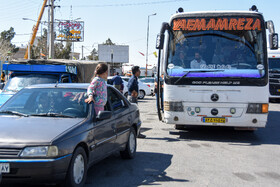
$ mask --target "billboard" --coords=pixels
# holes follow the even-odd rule
[[[82,21],[78,21],[64,20],[55,23],[55,32],[56,40],[59,41],[64,41],[79,42],[83,42],[84,40],[84,22]]]
[[[118,63],[128,63],[129,61],[129,46],[127,45],[109,45],[99,44],[98,47],[98,53],[99,59],[100,61]]]

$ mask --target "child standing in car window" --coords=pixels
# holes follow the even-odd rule
[[[94,108],[97,116],[99,112],[100,111],[104,111],[104,106],[106,105],[107,101],[107,89],[106,80],[108,76],[108,67],[106,64],[102,63],[99,63],[96,68],[94,77],[89,86],[87,90],[88,98],[84,101],[89,104],[89,103],[94,102]]]

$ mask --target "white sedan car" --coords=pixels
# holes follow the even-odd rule
[[[151,95],[152,94],[151,91],[150,87],[149,87],[141,82],[141,81],[138,80],[139,91],[138,96],[139,99],[145,99],[143,98],[147,95]],[[128,82],[123,80],[124,84],[124,90],[123,92],[126,97],[128,96],[128,90],[127,86]]]
[[[144,78],[138,79],[145,84],[149,87],[150,87],[152,95],[154,93],[155,79],[156,78],[150,77],[146,77],[148,78]]]
[[[143,98],[147,95],[151,95],[152,93],[150,87],[149,87],[141,82],[141,81],[138,80],[139,91],[138,96],[139,99],[145,99]],[[128,81],[130,77],[122,77],[124,85],[123,95],[124,94],[127,98],[128,94],[128,90],[127,86],[128,82],[126,81]],[[108,81],[106,82],[110,83],[110,81],[112,78],[110,75],[107,79]]]

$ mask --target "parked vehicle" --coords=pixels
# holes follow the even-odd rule
[[[79,82],[81,83],[90,82],[93,75],[93,71],[97,64],[97,62],[75,61],[57,59],[55,60],[29,60],[13,61],[7,62],[3,64],[3,69],[6,73],[4,74],[8,75],[9,73],[8,79],[6,84],[2,90],[0,94],[0,106],[5,102],[13,95],[18,91],[24,87],[36,84],[51,83],[57,83],[55,82],[64,83],[68,83]]]
[[[269,72],[269,98],[271,101],[275,101],[280,102],[280,50],[269,50],[268,53]]]
[[[189,125],[212,126],[224,126],[253,131],[257,128],[265,127],[267,123],[269,90],[266,29],[269,33],[270,49],[278,49],[278,34],[275,33],[274,26],[272,21],[265,21],[262,13],[258,12],[256,6],[252,6],[251,11],[218,11],[185,12],[181,9],[170,18],[170,23],[163,23],[157,39],[158,59],[158,66],[157,85],[160,86],[160,75],[164,72],[164,94],[160,94],[157,98],[157,107],[159,119],[168,124],[175,124],[176,129],[184,129],[184,127]],[[164,106],[161,105],[160,99],[164,100]],[[236,27],[233,23],[243,23]]]
[[[156,79],[152,77],[148,77],[146,78],[141,78],[140,80],[141,82],[149,87],[150,87],[151,91],[151,94],[155,93],[154,92],[155,80]]]
[[[90,166],[115,152],[120,151],[122,158],[135,158],[137,141],[136,140],[141,125],[138,106],[131,103],[113,87],[108,86],[108,100],[105,110],[96,115],[94,109],[94,103],[88,104],[84,102],[86,95],[88,84],[42,84],[25,88],[18,92],[5,103],[0,109],[0,170],[3,174],[2,182],[7,180],[21,180],[21,182],[58,183],[65,183],[66,186],[81,186],[86,182],[87,171]]]
[[[142,81],[138,81],[139,91],[138,95],[138,99],[145,99],[143,98],[147,95],[151,95],[152,93],[150,89],[150,87],[149,87],[141,82]],[[126,98],[128,95],[128,90],[127,86],[128,82],[126,81],[128,81],[130,77],[122,77],[124,86],[123,94],[124,94]],[[111,77],[110,75],[107,79],[107,83],[110,84],[111,84],[112,75]]]

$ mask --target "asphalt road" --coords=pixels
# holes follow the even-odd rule
[[[257,130],[253,133],[235,131],[231,129],[224,128],[208,127],[191,128],[183,131],[175,130],[173,125],[164,124],[158,121],[156,111],[154,97],[147,97],[139,102],[139,107],[141,111],[142,127],[143,134],[147,135],[147,139],[138,139],[137,156],[132,160],[125,160],[121,159],[119,154],[115,154],[95,165],[88,171],[88,175],[86,187],[112,187],[116,186],[120,187],[147,186],[153,185],[170,186],[222,186],[264,186],[268,187],[273,186],[278,187],[280,182],[280,104],[270,104],[270,110],[268,123],[266,128]]]
[[[138,103],[141,111],[142,127],[143,134],[147,135],[147,139],[138,139],[138,150],[136,158],[132,160],[122,160],[118,154],[106,159],[90,169],[88,174],[87,187],[98,186],[148,186],[152,185],[171,186],[251,186],[280,186],[280,104],[270,104],[269,120],[266,128],[257,130],[253,133],[235,131],[231,129],[219,128],[193,128],[183,131],[175,130],[173,125],[164,124],[158,121],[156,113],[155,101],[155,97],[148,97]]]

